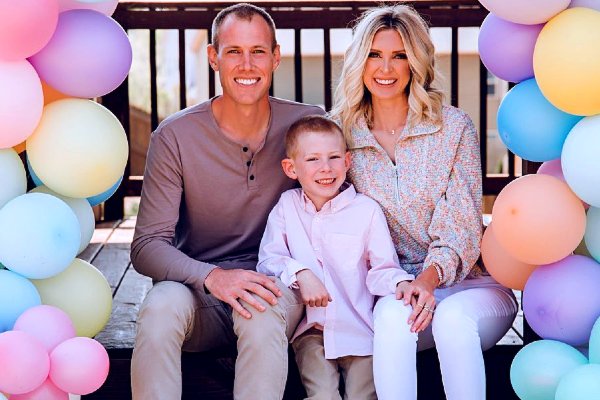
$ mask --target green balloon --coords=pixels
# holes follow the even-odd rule
[[[583,399],[587,400],[596,399],[600,399],[600,365],[596,364],[588,364],[576,368],[567,374],[561,379],[557,388],[555,400],[576,400]]]
[[[529,344],[519,351],[513,360],[510,371],[511,383],[515,392],[521,400],[554,400],[557,387],[562,377],[579,366],[587,364],[588,360],[583,354],[574,348],[564,343],[552,340],[540,340]]]

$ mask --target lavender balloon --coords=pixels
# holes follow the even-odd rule
[[[523,25],[504,20],[490,13],[482,23],[478,41],[480,57],[485,66],[495,75],[501,79],[512,82],[520,82],[534,76],[533,65],[533,52],[537,38],[544,24],[530,25]]]
[[[533,330],[544,339],[552,339],[561,341],[574,346],[582,345],[588,342],[593,325],[600,315],[600,292],[597,287],[600,280],[600,264],[592,259],[581,255],[571,255],[557,262],[537,268],[530,276],[525,286],[523,296],[523,308],[525,316]]]
[[[46,47],[29,59],[42,79],[55,89],[69,96],[84,98],[92,98],[104,95],[114,90],[123,82],[129,71],[132,60],[132,49],[125,31],[112,19],[98,12],[90,10],[73,10],[60,13],[56,32]]]

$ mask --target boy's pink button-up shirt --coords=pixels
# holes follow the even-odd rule
[[[257,271],[279,277],[286,286],[292,287],[296,282],[296,273],[308,268],[321,279],[333,300],[327,307],[306,307],[306,315],[296,330],[294,338],[314,326],[323,326],[325,356],[328,360],[350,355],[359,356],[372,355],[373,322],[372,313],[374,302],[374,294],[393,292],[398,282],[415,278],[399,268],[397,255],[382,211],[376,202],[364,195],[357,194],[353,186],[349,186],[317,212],[314,205],[304,194],[301,189],[294,189],[283,193],[278,203],[270,213],[260,248]]]

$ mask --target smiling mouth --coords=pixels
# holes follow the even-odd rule
[[[255,84],[261,79],[257,78],[235,78],[234,81],[239,84],[245,86],[250,86]]]
[[[396,84],[397,79],[379,79],[375,78],[374,81],[380,85],[384,85],[386,86],[393,85],[395,82]]]
[[[319,179],[315,181],[317,183],[321,185],[330,185],[337,179],[333,178],[330,178],[326,179]]]

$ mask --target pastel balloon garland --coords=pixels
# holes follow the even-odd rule
[[[548,398],[563,400],[600,398],[600,299],[600,129],[600,2],[592,0],[479,0],[491,12],[482,24],[479,39],[480,56],[485,66],[499,78],[516,83],[503,99],[498,112],[498,131],[506,147],[523,159],[543,163],[537,174],[524,176],[507,185],[498,196],[492,211],[492,223],[485,232],[482,243],[482,256],[489,272],[502,284],[523,291],[524,315],[532,329],[543,339],[526,345],[516,356],[511,367],[511,381],[516,394],[523,400]],[[591,349],[589,361],[576,347],[587,346]]]
[[[108,376],[109,358],[101,344],[92,339],[107,323],[112,309],[112,291],[104,276],[90,264],[74,257],[86,248],[92,237],[95,221],[91,207],[105,200],[115,192],[122,179],[128,155],[128,144],[124,130],[117,118],[104,107],[89,99],[106,95],[120,85],[128,74],[132,59],[131,46],[125,32],[111,17],[119,0],[0,0],[0,157],[0,309],[0,398],[21,399],[68,399],[68,393],[84,395],[97,390]],[[27,194],[27,169],[37,187]]]

